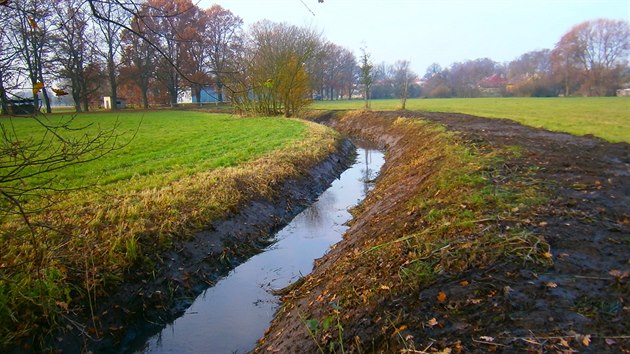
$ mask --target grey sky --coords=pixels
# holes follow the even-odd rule
[[[528,1],[504,0],[326,0],[322,3],[312,0],[200,0],[199,6],[204,8],[216,3],[244,19],[246,26],[262,19],[311,27],[321,32],[326,39],[352,50],[357,56],[361,47],[365,46],[375,63],[385,62],[392,63],[400,59],[410,60],[413,70],[422,75],[431,63],[436,62],[445,67],[457,61],[487,57],[500,62],[507,62],[528,51],[553,47],[560,37],[574,25],[587,20],[603,18],[630,20],[630,0],[532,0]]]

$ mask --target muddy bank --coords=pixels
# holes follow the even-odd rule
[[[275,290],[283,288],[309,273],[312,269],[314,260],[327,252],[331,246],[338,242],[347,228],[346,224],[352,217],[348,209],[357,205],[374,185],[370,182],[376,177],[384,160],[382,152],[365,148],[356,142],[358,155],[355,163],[346,170],[311,204],[287,225],[273,235],[274,243],[238,266],[213,286],[198,296],[184,314],[147,341],[139,350],[144,353],[246,353],[255,347],[257,341],[268,327],[279,304],[278,297],[274,295]]]
[[[347,134],[372,139],[387,148],[387,161],[375,189],[362,208],[358,208],[351,228],[334,250],[318,261],[313,273],[285,295],[283,305],[269,330],[260,341],[256,352],[462,352],[545,352],[568,351],[597,353],[630,351],[630,282],[630,145],[609,143],[593,137],[580,137],[528,127],[506,120],[488,119],[458,114],[385,112],[360,114],[353,119],[338,119],[340,113],[326,113],[316,118]],[[391,127],[394,120],[402,115],[441,124],[460,133],[455,143],[465,145],[472,151],[489,151],[496,148],[519,151],[502,157],[496,167],[482,173],[499,190],[506,186],[536,191],[541,194],[537,203],[516,204],[507,210],[494,210],[495,205],[487,205],[490,216],[475,221],[470,229],[475,231],[452,242],[433,241],[425,246],[434,248],[424,260],[418,260],[408,245],[409,235],[420,235],[432,227],[440,232],[451,225],[431,225],[435,210],[408,208],[429,180],[442,169],[440,156],[425,160],[423,168],[404,170],[417,157],[412,150],[431,146],[431,141],[415,144]],[[493,229],[500,235],[518,235],[483,246],[498,257],[484,259],[485,253],[471,254],[460,272],[448,271],[454,248],[463,253]],[[535,244],[514,245],[507,253],[497,253],[503,242],[521,241],[518,234],[534,236]],[[424,277],[420,287],[410,286],[409,268],[413,277]],[[445,197],[438,189],[426,203],[437,202]],[[471,206],[461,204],[461,214]],[[417,139],[433,139],[421,133]],[[433,236],[426,232],[420,239]],[[411,263],[429,268],[413,267]]]
[[[124,284],[112,289],[107,297],[96,299],[93,319],[68,316],[68,320],[77,326],[69,326],[65,335],[54,340],[53,346],[64,352],[74,352],[89,351],[101,353],[113,353],[124,352],[128,348],[154,334],[184,311],[199,294],[236,266],[262,249],[269,244],[269,237],[308,205],[340,175],[354,160],[355,148],[348,139],[339,142],[338,151],[298,177],[280,183],[275,200],[252,200],[236,214],[227,219],[212,223],[207,230],[197,233],[187,241],[176,241],[170,252],[156,256],[156,262],[148,273],[144,266],[127,275]]]

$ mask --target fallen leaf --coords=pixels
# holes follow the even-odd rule
[[[584,346],[588,347],[590,345],[591,339],[591,335],[585,335],[582,339],[582,341],[581,341]]]
[[[557,286],[557,283],[553,282],[547,282],[546,285],[549,288],[557,288],[558,284]]]
[[[607,345],[612,346],[616,344],[617,343],[614,339],[610,338],[606,338],[605,341]]]
[[[488,336],[480,336],[480,339],[487,342],[492,342],[496,339],[495,338]]]
[[[36,21],[33,17],[29,16],[28,17],[28,21],[30,26],[34,29],[38,29],[38,26]]]
[[[464,280],[459,283],[459,284],[464,287],[468,286],[470,283],[466,280]]]
[[[551,259],[553,257],[552,253],[548,252],[545,252],[544,254],[543,252],[543,256],[548,259]]]
[[[399,332],[404,330],[408,328],[408,326],[406,325],[402,325],[396,330]]]
[[[382,290],[390,290],[390,287],[386,285],[381,285],[380,288]]]
[[[433,318],[429,320],[428,319],[427,324],[428,326],[433,327],[437,325],[438,325],[438,320],[437,322],[436,318]]]
[[[544,227],[548,225],[548,223],[544,221],[542,222],[540,222],[539,225],[540,227]]]
[[[447,295],[442,291],[440,291],[437,296],[437,298],[438,302],[442,303],[446,301],[447,297]]]
[[[68,304],[65,302],[60,301],[56,301],[56,305],[65,311],[68,311]]]
[[[560,340],[560,345],[564,346],[565,347],[569,348],[570,346],[568,342],[568,341],[563,338],[563,339]]]

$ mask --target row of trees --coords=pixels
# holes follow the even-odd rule
[[[242,109],[268,114],[284,113],[291,116],[315,91],[320,96],[332,99],[351,96],[357,85],[358,69],[355,57],[352,52],[322,38],[320,34],[310,29],[264,21],[255,25],[247,32],[242,29],[243,22],[239,17],[217,5],[202,10],[190,0],[149,0],[142,2],[127,1],[67,0],[17,0],[4,3],[0,20],[0,94],[3,112],[7,112],[7,103],[17,91],[32,90],[36,106],[42,102],[49,113],[53,94],[72,96],[77,113],[98,105],[100,96],[111,96],[112,102],[121,96],[145,108],[152,104],[176,105],[183,90],[190,90],[199,103],[203,87],[213,86],[218,101],[224,101],[223,92],[228,92],[230,99]]]
[[[562,37],[553,49],[546,49],[529,52],[506,64],[501,64],[486,58],[455,63],[448,68],[442,68],[437,64],[430,65],[424,76],[423,96],[431,97],[476,97],[486,95],[542,96],[573,95],[595,96],[614,95],[617,89],[623,87],[630,87],[630,69],[628,65],[628,55],[630,51],[630,27],[627,21],[601,19],[582,23],[575,26]]]
[[[0,92],[4,112],[11,94],[23,89],[32,89],[36,106],[41,95],[46,110],[50,112],[50,89],[58,95],[71,94],[77,111],[85,111],[96,104],[101,95],[110,95],[114,103],[121,93],[132,98],[138,98],[144,107],[148,107],[150,101],[175,105],[181,90],[186,87],[199,92],[199,86],[212,83],[220,87],[221,83],[217,73],[227,70],[239,49],[242,20],[228,11],[216,5],[206,10],[200,9],[189,0],[150,0],[140,3],[112,1],[52,0],[18,0],[4,3],[0,26]]]

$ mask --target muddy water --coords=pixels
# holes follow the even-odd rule
[[[200,295],[182,317],[169,324],[158,334],[150,339],[138,353],[242,353],[250,351],[267,328],[279,303],[278,299],[269,292],[273,289],[283,288],[312,270],[313,260],[322,256],[332,244],[338,242],[347,228],[344,224],[352,218],[347,209],[359,203],[365,196],[371,187],[370,181],[375,178],[384,161],[382,153],[376,150],[359,149],[356,163],[342,174],[319,198],[316,202],[297,216],[283,229],[275,235],[277,242],[263,252],[237,267],[226,277]]]

